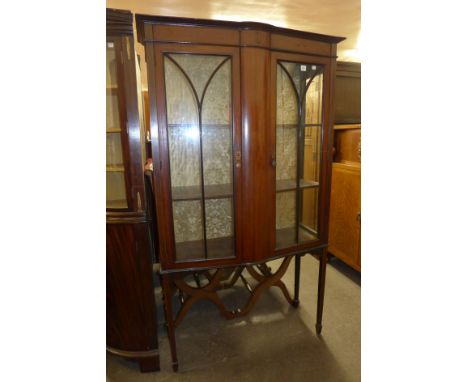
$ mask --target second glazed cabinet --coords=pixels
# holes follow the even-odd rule
[[[223,22],[137,15],[138,34],[146,52],[155,189],[162,273],[180,270],[227,266],[257,262],[326,246],[327,242],[333,119],[332,83],[335,73],[336,45],[341,38],[275,28],[264,24]]]

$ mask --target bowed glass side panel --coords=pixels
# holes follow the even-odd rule
[[[177,262],[234,257],[234,219],[232,141],[233,132],[232,121],[231,70],[231,57],[225,56],[171,53],[164,56],[164,66],[169,154],[173,217]]]
[[[277,65],[276,148],[276,249],[284,248],[318,239],[318,205],[322,127],[323,67],[319,65],[305,64],[283,61],[278,61]]]
[[[120,115],[119,104],[119,89],[117,77],[117,54],[114,42],[108,41],[106,44],[106,208],[115,209],[126,209],[128,205],[126,193],[125,174],[125,169],[123,160]]]

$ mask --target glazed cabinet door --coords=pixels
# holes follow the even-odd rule
[[[317,245],[326,240],[325,218],[324,208],[329,186],[328,168],[326,164],[329,162],[329,132],[331,128],[329,117],[329,93],[325,89],[330,89],[330,60],[322,58],[291,54],[273,53],[272,58],[272,81],[274,92],[272,103],[275,127],[276,193],[275,215],[276,219],[276,251],[287,252],[294,248],[305,248]]]
[[[238,122],[239,104],[239,64],[238,49],[217,47],[189,47],[160,44],[154,50],[156,71],[159,135],[156,156],[160,162],[160,183],[159,196],[167,215],[161,217],[169,228],[163,237],[161,260],[163,268],[187,267],[190,262],[195,267],[207,262],[211,265],[235,262],[239,239],[236,208],[240,203],[240,185],[238,180],[241,168],[240,147],[240,127]]]

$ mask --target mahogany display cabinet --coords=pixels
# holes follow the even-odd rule
[[[159,371],[159,358],[157,336],[156,308],[154,296],[152,265],[154,233],[145,184],[143,169],[142,149],[143,145],[140,122],[137,70],[135,62],[133,31],[133,17],[131,12],[107,9],[106,22],[107,29],[106,50],[106,252],[106,340],[108,352],[137,361],[142,371]]]
[[[310,252],[320,255],[319,291],[316,328],[320,334],[324,292],[332,152],[333,105],[333,82],[335,77],[336,45],[342,38],[285,29],[259,23],[217,21],[141,15],[136,14],[138,38],[145,48],[148,77],[149,108],[154,170],[155,199],[159,238],[160,267],[167,324],[174,369],[178,367],[174,330],[193,303],[202,298],[210,299],[226,318],[238,317],[248,313],[261,293],[271,286],[279,287],[294,306],[298,306],[300,256]],[[233,311],[227,310],[216,293],[218,289],[232,285],[239,279],[243,280],[252,295],[244,308]],[[296,268],[295,292],[293,300],[280,280],[294,255]],[[283,257],[280,267],[275,273],[265,262]],[[174,294],[180,295],[181,308],[174,319],[173,314]],[[258,283],[254,288],[250,286],[243,274],[246,270]]]

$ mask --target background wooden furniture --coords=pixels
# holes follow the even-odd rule
[[[252,302],[269,286],[279,286],[278,279],[285,271],[293,255],[297,255],[296,264],[295,307],[298,303],[300,255],[313,252],[319,253],[321,258],[316,329],[320,334],[324,291],[332,149],[333,101],[332,92],[335,75],[336,45],[342,38],[290,30],[259,23],[245,23],[140,15],[136,15],[139,42],[144,43],[148,72],[148,85],[153,165],[162,281],[166,317],[174,370],[178,367],[173,327],[180,321],[173,318],[173,295],[176,289],[184,291],[193,299],[202,296],[216,304],[226,317],[235,317],[236,313],[225,312],[215,292],[223,275],[219,272],[207,275],[207,285],[189,286],[184,280],[184,272],[199,272],[217,268],[239,269],[280,257],[285,257],[281,270],[274,274],[264,268],[264,275],[256,274],[262,286],[252,291]],[[248,313],[253,302],[239,312]],[[242,276],[235,269],[233,278]]]
[[[335,86],[335,95],[336,108],[334,134],[334,162],[332,166],[332,181],[330,207],[329,252],[360,272],[361,266],[360,244],[361,226],[360,204],[361,156],[360,93],[360,63],[353,63],[337,62],[337,76]]]
[[[106,309],[106,334],[107,352],[132,359],[139,363],[141,371],[159,371],[159,358],[157,338],[156,308],[153,289],[152,263],[151,258],[154,251],[151,215],[147,202],[143,172],[141,136],[132,21],[131,12],[107,9],[106,74],[106,99],[107,121],[106,125],[107,145],[106,168]]]
[[[335,124],[361,124],[361,64],[352,62],[337,62],[335,85]]]
[[[330,214],[329,243],[329,252],[343,261],[356,270],[360,271],[360,236],[361,232],[360,211],[360,192],[361,170],[359,164],[351,163],[333,163],[332,176],[332,184]]]

